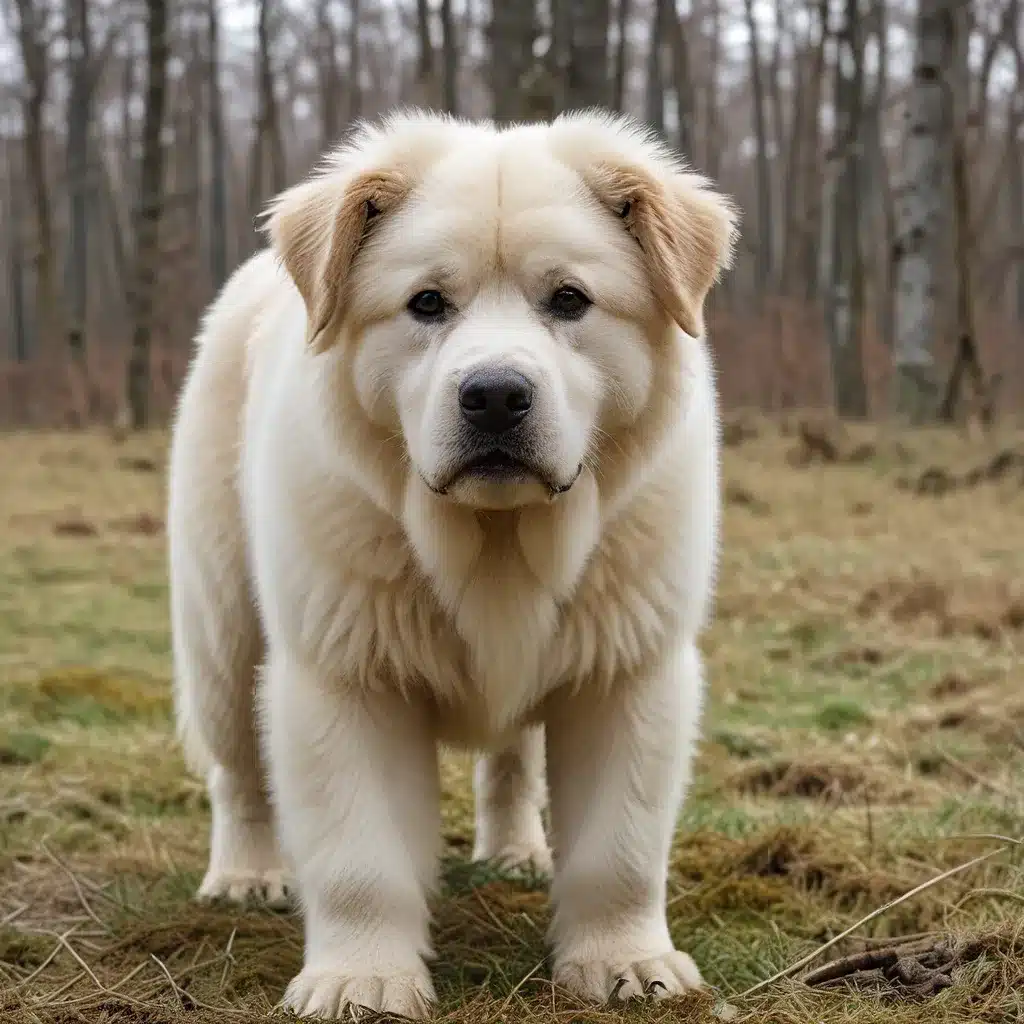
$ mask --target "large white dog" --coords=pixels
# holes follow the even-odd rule
[[[693,960],[675,948],[665,919],[669,847],[698,731],[703,675],[696,645],[712,589],[718,517],[717,413],[701,313],[706,294],[731,256],[736,216],[732,205],[632,123],[593,112],[506,130],[413,112],[361,130],[310,178],[276,198],[267,215],[271,249],[236,271],[207,314],[180,404],[170,465],[169,534],[177,716],[186,753],[208,779],[213,818],[212,849],[201,896],[282,900],[293,878],[305,918],[305,964],[284,995],[285,1006],[303,1015],[336,1017],[353,1004],[421,1017],[432,1005],[428,903],[439,853],[438,744],[478,750],[476,857],[552,869],[554,981],[588,1000],[673,995],[702,984]],[[551,855],[541,817],[550,790]]]

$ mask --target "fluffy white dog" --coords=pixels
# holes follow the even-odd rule
[[[170,464],[169,535],[177,715],[184,748],[208,780],[213,816],[211,859],[200,895],[282,900],[293,878],[305,919],[305,965],[285,993],[284,1006],[303,1015],[338,1017],[352,1004],[421,1017],[432,1003],[428,903],[439,853],[438,744],[476,749],[476,857],[552,869],[554,980],[578,996],[597,1001],[677,994],[702,984],[691,957],[675,949],[666,921],[666,861],[698,731],[703,676],[696,644],[712,589],[718,519],[717,414],[702,317],[704,298],[732,254],[736,215],[732,205],[632,123],[593,112],[506,130],[411,112],[362,129],[310,178],[279,196],[268,211],[271,247],[239,268],[208,311],[180,403]],[[541,816],[550,790],[551,855]]]

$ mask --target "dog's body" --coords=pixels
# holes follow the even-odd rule
[[[668,850],[697,734],[702,682],[696,643],[711,592],[718,509],[716,408],[709,361],[699,336],[702,300],[730,251],[734,215],[725,203],[629,126],[591,115],[505,131],[415,115],[363,133],[318,175],[280,197],[270,212],[273,247],[239,269],[210,309],[181,402],[171,455],[169,529],[179,728],[188,753],[209,779],[213,817],[212,850],[202,895],[280,899],[293,872],[306,918],[306,963],[284,1000],[295,1011],[334,1017],[350,1003],[420,1016],[431,1002],[427,903],[439,851],[437,744],[484,750],[476,770],[477,857],[552,868],[541,817],[549,785],[552,819],[555,980],[587,999],[673,994],[701,983],[695,966],[669,939],[664,906]]]

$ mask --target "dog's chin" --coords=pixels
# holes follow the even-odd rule
[[[494,452],[471,460],[451,474],[441,487],[428,485],[431,489],[458,504],[481,510],[510,510],[530,505],[547,504],[570,488],[575,481],[576,475],[566,484],[554,483],[535,467],[500,452]]]

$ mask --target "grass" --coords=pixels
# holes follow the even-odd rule
[[[544,941],[549,906],[542,882],[468,863],[472,816],[469,761],[453,754],[444,760],[445,887],[436,907],[438,1018],[456,1024],[502,1021],[741,1020],[802,1024],[1019,1021],[1024,1013],[1024,850],[1010,841],[1024,834],[1024,544],[1024,470],[980,473],[999,449],[1024,451],[1019,435],[973,445],[953,433],[853,433],[826,462],[808,458],[814,443],[776,423],[748,418],[725,454],[726,511],[717,616],[704,641],[711,691],[699,764],[672,853],[669,914],[675,940],[695,956],[714,990],[706,997],[619,1011],[577,1005],[552,989]],[[153,434],[117,444],[98,434],[12,434],[0,439],[0,972],[0,1018],[14,1022],[204,1022],[267,1019],[301,958],[301,927],[294,916],[196,905],[190,898],[203,871],[209,821],[204,787],[186,773],[171,735],[163,512],[165,437]],[[830,963],[835,982],[809,986],[805,968],[753,990],[913,888],[993,850],[997,852],[878,914],[816,957],[807,969]],[[918,481],[940,477],[942,493],[918,493]]]

